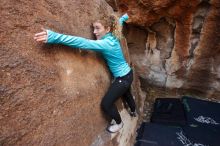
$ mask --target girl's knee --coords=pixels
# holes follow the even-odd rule
[[[102,101],[101,103],[101,107],[103,111],[107,112],[108,110],[108,104],[106,102]]]

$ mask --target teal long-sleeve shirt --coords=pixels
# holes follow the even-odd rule
[[[99,40],[92,40],[80,37],[67,35],[54,32],[55,31],[47,30],[48,37],[47,42],[47,43],[56,44],[61,44],[69,46],[73,48],[77,48],[99,52],[100,52],[106,61],[108,65],[110,70],[112,73],[114,77],[121,77],[127,74],[131,69],[124,57],[120,44],[119,40],[111,33],[108,33]],[[119,19],[120,24],[123,25],[124,21],[128,20],[128,15],[126,14]]]

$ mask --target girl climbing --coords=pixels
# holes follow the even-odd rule
[[[54,32],[55,31],[47,30],[43,29],[43,31],[35,34],[34,39],[38,42],[54,44],[61,44],[69,46],[73,48],[77,48],[95,51],[101,53],[103,57],[106,61],[109,68],[114,78],[107,92],[102,99],[101,104],[102,109],[111,119],[115,121],[115,123],[111,122],[111,123],[107,128],[108,131],[112,133],[119,131],[123,127],[123,123],[121,117],[115,104],[116,100],[120,97],[123,97],[127,103],[130,109],[130,116],[136,116],[135,103],[132,95],[130,90],[133,79],[133,75],[132,70],[128,63],[126,61],[123,54],[120,44],[120,40],[122,37],[121,28],[124,22],[128,19],[128,15],[126,14],[119,19],[116,15],[112,15],[106,18],[103,18],[94,22],[93,25],[94,30],[93,32],[97,39],[98,40],[91,40],[80,37],[67,35]]]

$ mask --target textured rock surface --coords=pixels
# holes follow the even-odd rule
[[[212,98],[220,99],[220,71],[219,73],[220,64],[219,60],[220,56],[220,4],[219,0],[153,0],[118,0],[110,3],[115,9],[122,13],[126,11],[130,15],[129,24],[126,30],[129,50],[130,49],[132,60],[136,67],[137,72],[144,82],[147,82],[148,86],[164,87],[181,91],[180,94],[190,94]]]
[[[134,135],[133,131],[138,119],[130,119],[120,100],[117,104],[120,108],[120,112],[125,123],[123,130],[114,136],[104,132],[107,123],[99,106],[102,97],[107,89],[110,82],[110,76],[104,62],[98,54],[87,51],[74,50],[60,45],[42,45],[34,42],[33,35],[43,27],[50,28],[58,32],[92,38],[91,22],[103,15],[107,15],[114,12],[107,2],[119,13],[127,12],[130,17],[128,24],[125,29],[131,59],[136,70],[135,83],[133,87],[140,114],[149,114],[150,101],[145,102],[148,109],[143,110],[144,97],[152,98],[160,96],[177,96],[181,94],[189,94],[200,95],[220,100],[220,4],[219,0],[105,0],[68,0],[62,1],[42,0],[35,2],[24,0],[2,0],[0,4],[1,13],[0,26],[0,145],[44,145],[109,146],[123,145],[127,146],[133,142]],[[147,92],[142,92],[140,87]]]
[[[41,0],[34,2],[27,0],[2,0],[0,4],[1,13],[0,34],[1,45],[0,46],[0,145],[34,145],[41,146],[60,145],[85,146],[93,144],[100,145],[121,145],[129,143],[130,136],[133,132],[128,128],[113,137],[109,134],[104,132],[107,125],[106,119],[100,109],[100,102],[102,97],[106,91],[110,82],[110,76],[108,71],[104,62],[98,54],[92,52],[73,49],[59,45],[44,45],[37,43],[33,40],[33,35],[37,32],[39,32],[41,27],[45,27],[63,33],[82,36],[88,38],[93,38],[92,34],[91,23],[103,15],[107,15],[113,12],[112,8],[103,0],[64,0]],[[137,120],[128,119],[128,114],[119,101],[120,110],[124,119],[127,119],[128,123],[125,120],[125,126],[133,125],[134,130]],[[120,138],[123,134],[123,139]]]

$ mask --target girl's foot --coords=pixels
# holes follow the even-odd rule
[[[116,124],[111,124],[107,129],[108,132],[113,133],[118,132],[123,126],[123,122],[119,123],[121,124],[114,123]]]
[[[132,112],[130,110],[130,116],[133,117],[137,117],[137,112],[136,111]]]

